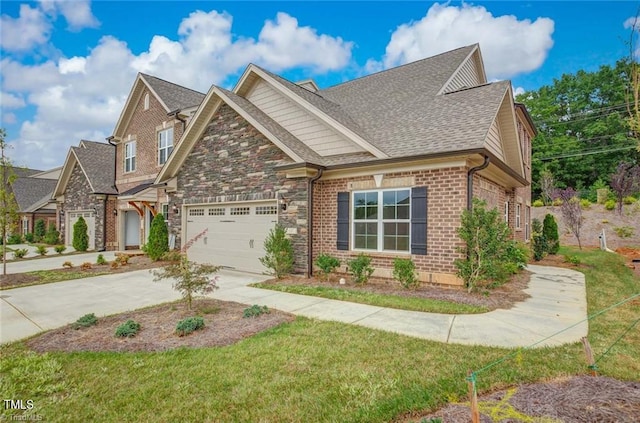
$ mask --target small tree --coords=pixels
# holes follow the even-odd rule
[[[0,149],[1,153],[0,166],[0,178],[2,181],[0,188],[0,235],[3,247],[2,249],[3,275],[6,275],[6,249],[4,246],[9,235],[13,233],[17,225],[19,208],[10,185],[17,179],[11,161],[5,155],[5,149],[10,147],[5,141],[6,133],[5,128],[0,128]]]
[[[146,251],[149,257],[154,261],[156,261],[162,257],[165,253],[169,251],[168,238],[168,229],[162,213],[158,213],[153,219],[151,224],[148,242],[146,246]]]
[[[293,248],[290,240],[287,238],[285,228],[278,224],[275,228],[270,231],[264,243],[264,247],[266,255],[259,259],[264,266],[271,270],[271,274],[276,276],[276,278],[281,279],[287,274],[291,272],[293,268],[294,258]]]
[[[540,177],[540,181],[541,193],[544,204],[548,206],[552,204],[554,192],[555,192],[555,181],[552,173],[548,169],[544,169],[541,173]]]
[[[617,203],[617,210],[619,214],[622,214],[622,207],[624,198],[633,194],[640,190],[640,166],[622,162],[617,167],[616,172],[613,173],[610,178],[610,185],[615,194]]]
[[[533,257],[535,261],[539,261],[543,259],[548,249],[547,243],[545,237],[543,233],[543,225],[539,219],[532,219],[532,243]]]
[[[217,283],[217,277],[210,278],[210,276],[218,271],[220,267],[204,264],[199,264],[192,262],[187,259],[186,254],[182,254],[180,261],[169,264],[160,269],[155,269],[151,271],[154,276],[154,281],[159,281],[163,279],[174,279],[173,288],[179,291],[186,302],[189,310],[191,310],[193,298],[195,294],[207,294],[218,288]]]
[[[576,191],[572,188],[565,189],[557,190],[557,196],[562,202],[560,207],[563,220],[565,224],[574,235],[578,242],[580,250],[581,248],[580,234],[582,225],[582,209]]]
[[[51,222],[48,227],[47,231],[44,237],[44,242],[48,244],[49,245],[55,245],[59,243],[59,231],[56,230],[56,226],[55,223]]]
[[[37,243],[38,242],[42,241],[45,236],[46,232],[46,227],[44,219],[37,219],[35,223],[34,230],[34,239]]]
[[[319,254],[314,263],[320,270],[324,276],[326,281],[329,281],[331,273],[335,271],[335,269],[339,267],[341,263],[339,259],[330,255],[326,254]]]
[[[553,215],[549,214],[546,214],[543,223],[542,235],[543,235],[546,245],[546,252],[552,255],[554,255],[558,253],[560,245],[559,240],[558,228],[557,223]]]
[[[86,222],[81,215],[76,222],[73,227],[73,236],[72,245],[76,251],[87,251],[89,246],[88,229]]]

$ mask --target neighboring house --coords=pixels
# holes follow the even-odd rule
[[[87,222],[89,239],[89,249],[101,250],[114,249],[116,243],[115,224],[115,214],[117,198],[117,191],[114,185],[114,172],[115,146],[104,143],[82,140],[77,147],[71,147],[69,151],[53,193],[53,197],[56,201],[58,206],[58,227],[62,238],[66,245],[72,245],[73,237],[73,226],[81,216]]]
[[[107,141],[116,146],[115,169],[115,185],[119,194],[116,207],[117,217],[114,228],[117,241],[114,247],[119,250],[137,249],[146,243],[152,218],[159,212],[168,213],[168,203],[165,197],[153,185],[156,176],[171,154],[182,134],[189,118],[203,99],[205,95],[192,90],[152,76],[139,73],[135,81],[113,132]]]
[[[39,219],[43,219],[47,229],[51,222],[57,225],[56,218],[56,206],[51,197],[57,181],[61,168],[57,168],[47,171],[41,171],[32,169],[14,168],[14,172],[16,177],[11,186],[15,198],[18,205],[18,216],[19,220],[18,231],[22,236],[34,232],[35,222]]]
[[[179,245],[192,244],[187,252],[191,259],[258,272],[265,271],[260,262],[264,239],[277,222],[285,227],[295,247],[295,271],[310,274],[313,261],[321,252],[338,256],[343,263],[363,252],[371,256],[378,276],[390,276],[394,257],[413,258],[422,281],[445,284],[460,284],[453,261],[460,256],[457,232],[462,211],[471,205],[471,196],[485,199],[490,207],[505,208],[505,216],[517,240],[528,237],[530,196],[530,140],[535,131],[524,106],[514,104],[511,84],[507,81],[487,83],[479,45],[472,45],[321,90],[310,80],[297,85],[254,65],[249,65],[232,92],[213,85],[192,118],[169,160],[158,174],[154,185],[165,184],[170,229]],[[119,133],[120,143],[129,138],[126,131]],[[134,182],[147,181],[142,176]]]

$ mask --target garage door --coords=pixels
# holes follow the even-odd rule
[[[277,222],[277,205],[275,201],[254,203],[238,203],[227,205],[219,205],[191,206],[186,209],[186,242],[207,230],[206,234],[197,240],[187,251],[188,258],[196,262],[213,264],[246,271],[261,273],[266,270],[258,259],[264,256],[264,242],[269,232]]]
[[[79,217],[83,217],[86,223],[88,228],[89,246],[88,245],[89,250],[95,249],[95,215],[93,211],[79,211],[75,212],[68,212],[68,221],[66,233],[66,241],[67,245],[72,245],[73,239],[73,228],[74,224],[78,221]]]

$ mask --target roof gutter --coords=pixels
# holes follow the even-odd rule
[[[106,251],[107,245],[107,217],[108,219],[107,210],[107,202],[108,194],[106,194],[104,198],[103,207],[103,248],[99,251]],[[116,152],[114,152],[114,173],[117,169],[117,146],[113,142],[114,136],[106,137],[106,141],[116,149]],[[114,187],[117,193],[117,187],[114,179]],[[116,229],[115,234],[120,233]]]
[[[307,234],[308,238],[307,241],[308,245],[307,250],[307,277],[311,277],[313,273],[313,224],[314,226],[313,217],[313,187],[315,182],[320,179],[323,173],[323,169],[318,167],[316,175],[308,180],[307,197],[307,214],[308,216],[307,220],[308,228]]]
[[[187,125],[186,119],[185,119],[180,116],[180,111],[181,113],[182,109],[176,109],[176,110],[169,112],[167,115],[171,117],[172,116],[174,117],[181,122],[182,122],[182,131],[184,132],[186,128],[186,123]]]
[[[486,154],[484,157],[484,162],[480,165],[469,169],[467,176],[467,208],[470,212],[473,207],[473,177],[475,173],[488,167],[490,163],[490,158]]]

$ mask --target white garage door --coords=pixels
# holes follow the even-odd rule
[[[87,225],[88,229],[89,244],[88,249],[93,251],[95,248],[95,216],[94,212],[90,211],[79,211],[75,212],[68,212],[68,219],[66,235],[66,241],[67,245],[72,245],[73,241],[73,228],[74,224],[78,221],[79,217],[83,217]]]
[[[258,259],[264,256],[264,241],[270,231],[277,222],[277,205],[275,201],[265,202],[239,203],[227,205],[215,204],[200,206],[191,206],[186,209],[186,239],[182,242],[187,242],[206,230],[206,234],[199,238],[187,251],[188,258],[196,262],[214,264],[246,271],[261,273],[266,270]]]

